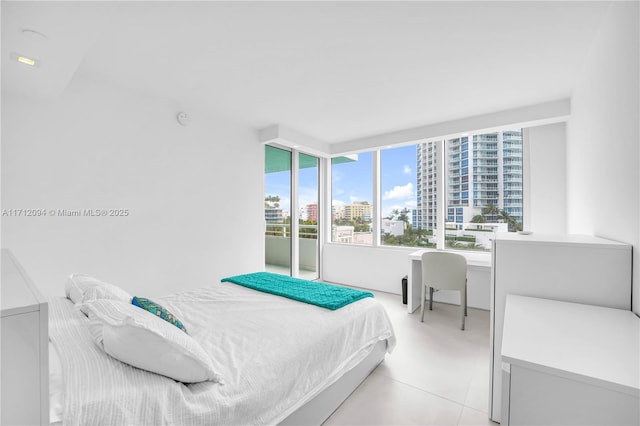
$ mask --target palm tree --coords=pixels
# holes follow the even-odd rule
[[[400,213],[398,209],[393,209],[390,214],[386,217],[384,218],[390,220],[395,220],[396,217],[399,216]]]
[[[269,195],[265,197],[265,207],[270,208],[279,208],[280,206],[279,202],[281,198],[277,195]]]
[[[486,218],[484,215],[480,214],[478,215],[474,215],[470,222],[473,223],[486,223]]]
[[[516,218],[512,217],[509,213],[503,210],[500,211],[500,216],[504,222],[508,223],[508,231],[510,232],[514,232],[521,231],[522,229],[522,224],[517,221]]]
[[[403,209],[397,217],[398,220],[406,223],[407,225],[409,222],[409,218],[408,216],[409,210],[405,208],[406,209]]]
[[[500,210],[496,205],[492,204],[488,204],[482,208],[482,215],[487,216],[499,216],[500,214]]]

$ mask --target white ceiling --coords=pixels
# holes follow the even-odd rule
[[[259,129],[278,123],[330,143],[498,111],[568,97],[591,44],[608,9],[609,2],[457,2],[131,2],[2,2],[2,91],[50,98],[59,96],[75,75],[107,80],[125,87],[175,101],[186,108],[216,115]],[[35,56],[43,62],[39,69],[30,69],[9,59],[12,52]],[[21,30],[27,28],[46,33],[47,41],[25,37]]]

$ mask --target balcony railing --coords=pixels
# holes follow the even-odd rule
[[[290,249],[291,245],[290,230],[290,224],[276,223],[267,223],[265,235],[265,264],[267,269],[273,272],[284,273],[278,270],[287,271],[291,264]],[[317,225],[306,225],[300,224],[299,253],[299,264],[300,276],[306,277],[310,279],[317,279]]]
[[[291,224],[285,223],[267,223],[266,226],[265,235],[269,236],[278,237],[289,238],[291,235]],[[317,239],[317,225],[299,224],[299,237],[302,238]]]

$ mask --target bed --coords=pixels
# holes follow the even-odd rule
[[[210,358],[216,374],[215,379],[186,384],[124,363],[109,355],[94,342],[89,318],[68,298],[49,299],[49,335],[50,419],[53,424],[75,425],[88,424],[318,424],[322,423],[395,346],[395,338],[391,324],[381,304],[371,297],[364,298],[334,311],[230,283],[216,283],[195,290],[158,298],[155,302],[165,307],[186,325],[192,338],[198,341]]]

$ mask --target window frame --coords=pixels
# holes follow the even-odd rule
[[[464,157],[459,159],[465,162],[469,173],[473,173],[468,160],[473,156],[473,138],[473,134],[485,134],[485,132],[469,132],[451,136],[426,139],[416,143],[394,145],[354,151],[349,153],[372,153],[372,184],[373,188],[372,201],[372,244],[345,243],[332,240],[331,230],[332,222],[332,202],[333,184],[331,176],[332,168],[331,158],[326,161],[327,169],[325,174],[327,178],[327,197],[324,204],[328,209],[327,217],[329,225],[324,228],[329,231],[325,234],[326,243],[353,246],[359,246],[389,249],[420,250],[425,249],[420,247],[408,246],[383,245],[381,239],[381,203],[382,199],[381,176],[381,150],[411,145],[417,145],[428,142],[434,142],[437,148],[436,163],[436,229],[445,230],[448,212],[447,195],[446,165],[447,157],[447,141],[451,139],[467,137],[466,142],[468,148]],[[452,251],[459,253],[488,254],[491,250],[468,250],[451,248],[446,246],[445,232],[436,232],[436,249]],[[523,189],[526,185],[527,175],[521,171],[522,204],[519,208],[524,212],[526,201]],[[525,161],[524,135],[525,127],[519,127],[522,139],[521,156],[521,169],[524,165]],[[464,182],[466,197],[471,201],[474,190],[475,181],[473,187],[468,180]],[[507,126],[497,130],[505,132],[512,131],[512,127]],[[341,156],[347,153],[333,154],[330,158]],[[419,186],[416,180],[416,191]],[[521,219],[523,226],[525,217]],[[461,195],[463,182],[461,182]]]

